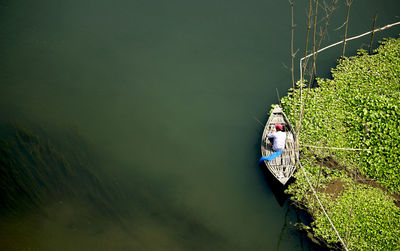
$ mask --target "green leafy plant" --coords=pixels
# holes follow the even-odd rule
[[[354,250],[400,250],[400,241],[398,237],[400,236],[400,209],[395,206],[392,199],[384,194],[384,192],[376,188],[370,188],[364,185],[358,185],[351,189],[346,189],[338,199],[329,204],[330,216],[337,229],[345,241],[348,248]],[[339,242],[338,238],[332,230],[327,218],[319,210],[314,223],[316,236],[321,237],[331,242]]]
[[[337,68],[331,71],[333,79],[317,79],[319,88],[303,89],[303,100],[305,107],[299,139],[303,155],[301,162],[309,176],[313,185],[318,184],[317,194],[326,207],[341,235],[345,237],[348,246],[352,249],[375,249],[396,250],[400,249],[400,216],[400,212],[389,193],[400,193],[400,39],[387,39],[371,56],[363,50],[359,50],[357,56],[339,59]],[[288,187],[287,192],[291,194],[294,201],[303,205],[311,212],[315,220],[312,226],[316,236],[330,243],[336,243],[338,240],[316,201],[302,172],[295,173],[296,181]],[[300,111],[300,89],[291,89],[288,95],[281,100],[283,109],[296,129]],[[376,180],[387,192],[360,184],[354,179],[354,174]],[[333,195],[323,189],[331,185],[333,181],[345,184],[342,190]],[[310,146],[370,149],[367,151],[345,151],[306,147]],[[355,206],[350,208],[349,203]]]

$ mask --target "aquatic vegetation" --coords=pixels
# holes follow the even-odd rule
[[[400,189],[400,75],[400,39],[387,39],[371,56],[364,50],[359,51],[357,56],[340,59],[337,67],[332,72],[333,79],[317,79],[319,88],[303,90],[303,95],[308,95],[299,139],[303,156],[301,162],[310,175],[311,180],[336,227],[350,249],[384,249],[394,250],[400,248],[400,209],[394,202],[399,199]],[[287,192],[291,194],[294,201],[306,207],[314,217],[313,229],[316,236],[324,240],[330,245],[335,245],[338,240],[310,191],[307,183],[301,172],[295,173],[296,181],[288,187]],[[291,89],[290,93],[281,100],[283,109],[295,126],[298,120],[300,106],[299,99],[300,93],[299,89]],[[348,151],[328,149],[330,147],[368,149],[368,151]],[[334,193],[328,189],[335,183],[340,185]],[[315,148],[306,146],[315,146],[328,148]]]
[[[391,198],[381,190],[376,188],[372,188],[361,184],[345,190],[336,200],[332,201],[325,200],[325,204],[331,213],[330,216],[338,230],[350,249],[355,250],[400,250],[400,244],[399,240],[400,232],[400,208],[396,207]],[[332,230],[327,218],[323,215],[321,211],[317,211],[313,225],[315,226],[315,236],[324,238],[330,242],[339,242],[337,235]]]
[[[0,124],[0,208],[1,216],[0,233],[7,233],[0,241],[0,250],[73,250],[77,249],[100,250],[157,250],[161,249],[182,250],[203,250],[212,247],[219,250],[233,250],[233,244],[221,233],[203,222],[201,218],[175,203],[154,188],[154,182],[139,174],[133,175],[125,175],[121,181],[122,185],[118,186],[107,177],[98,156],[91,156],[91,151],[81,136],[74,131],[62,129],[43,130],[32,126],[31,130],[16,124]],[[64,248],[66,240],[74,240]]]
[[[91,160],[87,153],[84,149],[84,145],[78,137],[68,134],[67,138],[71,140],[68,144],[54,145],[50,139],[45,136],[39,136],[31,131],[19,125],[13,124],[5,124],[0,126],[0,200],[1,210],[8,213],[26,210],[37,210],[50,201],[58,201],[65,198],[74,198],[87,197],[96,205],[99,210],[106,214],[112,212],[112,198],[116,197],[117,193],[109,186],[104,185],[102,180],[91,170],[92,166]]]

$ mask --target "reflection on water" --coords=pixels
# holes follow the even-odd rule
[[[127,195],[116,185],[91,170],[95,167],[83,140],[76,134],[68,132],[61,136],[69,141],[57,140],[63,144],[55,144],[49,136],[40,136],[19,125],[4,124],[0,126],[0,179],[1,217],[0,230],[2,250],[82,250],[166,249],[181,250],[222,250],[229,249],[230,245],[225,238],[209,229],[191,214],[173,206],[165,199],[157,196],[139,176],[131,180],[131,188],[135,188],[136,193]]]

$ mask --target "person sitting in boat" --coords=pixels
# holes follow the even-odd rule
[[[274,125],[275,129],[273,129],[271,133],[267,135],[267,137],[272,143],[272,150],[276,152],[278,151],[282,151],[284,149],[286,141],[286,133],[283,132],[283,126],[280,124],[276,124]]]
[[[286,141],[286,133],[282,131],[284,127],[280,124],[276,124],[273,126],[276,128],[272,130],[270,134],[267,135],[267,137],[272,143],[272,150],[275,152],[268,156],[264,156],[260,158],[259,163],[260,163],[266,160],[270,161],[277,157],[281,155],[283,150],[284,150]]]

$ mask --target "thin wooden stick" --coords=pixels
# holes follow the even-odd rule
[[[324,142],[324,146],[322,152],[322,160],[319,170],[319,172],[316,186],[316,190],[318,190],[319,186],[320,179],[322,168],[322,167],[324,164],[324,157],[326,148],[325,145],[326,147],[326,142]]]
[[[309,8],[307,26],[307,33],[305,47],[305,55],[307,55],[308,49],[309,35],[311,27],[311,14],[312,4],[312,0],[309,0]],[[301,72],[300,75],[300,98],[299,96],[300,102],[300,109],[301,111],[301,105],[303,102],[303,81],[304,83],[303,76],[303,72]],[[299,110],[299,122],[295,132],[298,136],[300,131],[302,118],[301,112]],[[296,142],[295,144],[298,149],[299,143],[299,137],[297,136],[296,138]],[[306,68],[307,67],[304,67],[304,72]]]
[[[376,12],[373,22],[372,31],[371,37],[369,45],[369,54],[371,54],[371,50],[374,36],[374,32],[376,21],[378,16],[378,12]]]
[[[330,147],[324,147],[309,145],[304,144],[301,146],[314,148],[327,149],[342,150],[360,151],[370,151],[370,149],[364,149],[350,148],[346,148]]]
[[[354,40],[372,33],[373,32],[375,33],[392,27],[398,25],[400,25],[400,22],[397,22],[390,24],[380,28],[374,29],[376,30],[366,32],[362,34],[349,38],[346,40],[349,41]],[[300,73],[300,79],[303,79],[302,72],[303,74],[303,69],[302,64],[303,60],[313,56],[313,53],[311,53],[306,56],[300,59],[300,65],[299,63]],[[321,52],[325,50],[343,43],[343,40],[342,40],[327,46],[317,51],[317,53]]]
[[[309,11],[307,17],[308,18],[307,25],[307,33],[305,47],[305,55],[307,55],[308,51],[309,34],[311,29],[311,16],[312,4],[312,0],[309,0]],[[300,79],[301,83],[300,88],[302,91],[303,78]],[[304,66],[304,72],[305,70],[306,66],[305,68]],[[300,75],[303,76],[303,74]],[[301,99],[301,96],[300,97]]]
[[[315,0],[315,8],[314,21],[313,38],[313,63],[312,70],[310,74],[309,89],[311,85],[311,80],[313,76],[314,73],[316,73],[316,35],[317,23],[318,5],[318,0]]]
[[[335,6],[338,1],[339,0],[332,0],[332,3],[330,8],[325,8],[329,10],[328,11],[326,16],[326,20],[324,26],[323,32],[321,34],[317,49],[317,51],[315,51],[316,40],[315,39],[316,32],[317,16],[318,4],[318,0],[316,2],[315,12],[314,23],[314,36],[313,51],[312,56],[313,54],[313,66],[312,71],[310,74],[310,78],[308,88],[312,87],[311,86],[311,81],[313,77],[313,72],[315,75],[316,71],[316,63],[318,52],[328,27],[329,21],[331,15],[335,9]],[[301,130],[301,126],[302,116],[304,115],[304,111],[309,94],[309,92],[307,92],[304,99],[304,102],[301,103],[299,125],[299,131]],[[307,63],[304,64],[307,65]]]
[[[345,32],[343,42],[342,57],[346,56],[345,55],[346,41],[348,28],[349,16],[350,11],[350,7],[352,3],[352,0],[346,0],[347,8],[347,12],[345,26]]]
[[[264,124],[259,121],[261,120],[258,120],[254,115],[253,117],[262,127],[263,128],[266,126]]]
[[[353,181],[352,186],[352,197],[350,210],[349,214],[349,218],[347,223],[346,232],[346,243],[349,244],[349,240],[351,232],[351,223],[353,212],[354,197],[356,188],[356,183],[355,183],[357,178],[356,173],[355,171],[353,174],[354,183]],[[359,164],[360,166],[360,163]]]
[[[291,8],[291,68],[292,86],[294,90],[295,88],[294,71],[294,60],[295,56],[294,49],[294,27],[295,29],[294,20],[294,2],[289,0],[289,1]]]
[[[326,20],[323,31],[322,31],[319,43],[318,42],[317,53],[321,50],[320,49],[321,45],[324,37],[325,37],[325,33],[327,32],[327,28],[328,28],[330,18],[335,9],[336,9],[335,6],[337,4],[338,0],[332,0],[332,3],[330,8],[327,8],[329,11],[326,16]]]
[[[304,175],[311,189],[319,204],[323,212],[327,218],[337,236],[338,236],[339,240],[342,244],[344,249],[347,251],[348,251],[348,249],[337,230],[327,213],[321,202],[318,197],[318,196],[309,179],[305,171],[304,167],[303,167],[300,162],[300,164],[299,164]]]
[[[281,101],[279,94],[278,88],[276,88],[276,92],[279,104],[280,108],[281,106],[282,108]]]
[[[308,89],[310,89],[311,85],[311,81],[313,76],[313,74],[316,68],[316,63],[315,65],[316,57],[316,32],[317,24],[318,4],[318,0],[316,0],[315,5],[314,21],[313,36],[313,66],[310,74],[310,78],[308,86]],[[307,100],[309,95],[309,91],[308,92],[306,92],[304,102],[302,98],[300,101],[300,111],[299,120],[297,128],[298,135],[301,129],[302,121]]]

